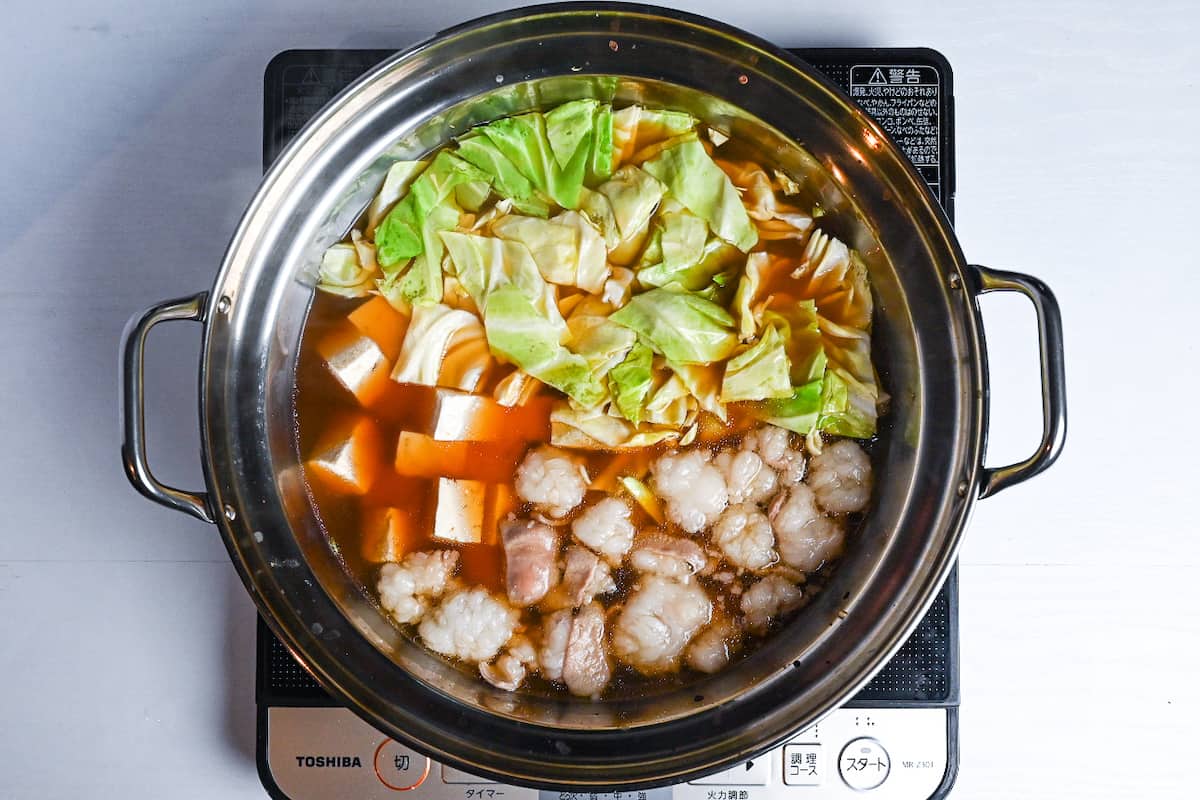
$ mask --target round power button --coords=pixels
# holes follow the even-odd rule
[[[384,786],[396,791],[408,791],[416,788],[422,784],[429,774],[431,763],[428,758],[415,752],[391,739],[387,739],[380,743],[375,752],[374,767],[377,777]]]
[[[875,739],[868,737],[862,737],[850,741],[842,750],[838,760],[838,770],[841,777],[848,787],[855,790],[864,791],[877,788],[885,781],[890,772],[890,758],[884,747]]]

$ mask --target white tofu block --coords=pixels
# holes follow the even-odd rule
[[[483,439],[490,426],[492,436],[496,437],[504,432],[500,426],[488,424],[489,420],[496,420],[504,408],[485,396],[446,391],[438,391],[434,408],[432,438],[439,441],[478,441]]]
[[[548,436],[549,403],[539,403],[524,407],[508,407],[487,396],[438,388],[427,433],[433,440],[441,441],[507,442],[544,439]]]
[[[335,378],[362,404],[369,404],[386,388],[391,368],[390,362],[377,343],[371,338],[351,329],[343,329],[332,332],[319,342],[317,349]]]
[[[341,422],[328,429],[306,463],[307,470],[313,475],[322,479],[331,488],[351,494],[364,494],[369,488],[377,473],[379,465],[379,449],[378,432],[372,422],[366,417],[356,417]]]
[[[486,494],[486,484],[480,481],[445,478],[440,478],[438,482],[433,536],[434,540],[464,543],[481,543],[483,536]]]

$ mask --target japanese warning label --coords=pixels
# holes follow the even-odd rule
[[[919,65],[854,65],[850,71],[849,95],[887,132],[918,169],[937,195],[941,196],[937,172],[941,162],[939,98],[940,87],[938,74],[933,67]]]

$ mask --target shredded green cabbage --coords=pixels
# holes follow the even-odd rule
[[[726,421],[729,403],[746,403],[754,416],[805,435],[873,436],[883,395],[871,357],[872,296],[863,259],[783,197],[801,193],[803,185],[752,162],[714,160],[699,134],[706,130],[718,148],[725,141],[687,113],[633,106],[616,109],[599,99],[579,99],[543,112],[518,113],[474,128],[426,160],[392,162],[352,241],[335,244],[321,258],[317,286],[322,291],[356,298],[378,293],[411,318],[392,377],[398,380],[473,389],[498,359],[516,367],[493,392],[512,404],[541,382],[561,393],[552,411],[552,441],[560,446],[639,448],[669,439],[685,444],[697,437],[704,413]]]

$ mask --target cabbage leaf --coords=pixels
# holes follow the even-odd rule
[[[618,247],[621,242],[621,235],[615,219],[611,203],[605,195],[591,189],[584,187],[581,193],[580,210],[600,232],[604,240],[606,248],[610,251]]]
[[[843,327],[869,331],[873,307],[866,267],[858,256],[839,240],[818,230],[808,241],[801,262],[795,274],[801,295],[814,300],[821,316]]]
[[[788,356],[784,340],[776,326],[767,325],[758,341],[728,361],[721,386],[720,399],[724,402],[731,402],[790,397],[793,393]]]
[[[770,178],[758,164],[751,162],[735,162],[717,159],[716,162],[741,192],[742,201],[749,215],[755,222],[760,239],[805,239],[812,226],[812,216],[791,205],[780,203],[775,193],[775,188]],[[799,187],[781,173],[775,173],[788,183],[781,181],[782,187],[794,187],[797,192]]]
[[[548,282],[560,285],[574,285],[578,255],[578,232],[571,227],[559,224],[551,220],[519,215],[506,215],[494,220],[490,229],[495,236],[502,239],[521,243],[527,248],[543,278]]]
[[[374,283],[374,269],[370,266],[364,267],[360,262],[359,254],[354,244],[338,243],[329,247],[323,255],[320,267],[317,288],[326,292],[347,297],[362,297],[368,294]]]
[[[631,166],[625,166],[616,171],[611,178],[598,186],[595,192],[607,199],[617,231],[617,243],[638,239],[647,230],[650,219],[662,198],[665,190],[664,185],[644,170]],[[593,217],[594,222],[599,222]]]
[[[668,362],[668,366],[673,370],[700,408],[714,415],[722,421],[727,420],[727,411],[720,395],[722,383],[723,367],[719,364],[693,365]]]
[[[816,424],[817,429],[827,433],[858,438],[871,438],[876,432],[878,392],[875,386],[862,383],[836,366],[831,366],[824,376],[820,401],[819,417]]]
[[[479,211],[491,196],[492,190],[491,184],[485,180],[479,180],[460,184],[456,187],[454,195],[456,203],[462,210],[474,213]]]
[[[755,312],[754,303],[762,287],[765,275],[770,265],[770,254],[763,252],[756,252],[747,256],[743,273],[739,280],[734,300],[734,304],[738,319],[739,338],[743,341],[749,341],[757,334],[758,320]]]
[[[493,391],[493,396],[498,404],[508,407],[523,405],[534,396],[541,387],[541,383],[527,373],[518,368],[513,370],[496,384]]]
[[[368,207],[365,231],[368,236],[373,235],[379,223],[390,210],[407,192],[412,182],[430,164],[425,159],[415,161],[397,161],[390,166],[380,189]]]
[[[588,219],[585,215],[575,211],[565,211],[554,218],[556,223],[574,228],[578,236],[578,247],[575,263],[575,274],[573,285],[592,293],[597,293],[602,291],[611,273],[607,260],[605,242],[599,230]]]
[[[394,282],[400,294],[409,304],[429,304],[438,302],[443,296],[443,278],[441,265],[444,249],[441,239],[434,235],[431,243],[411,261],[411,266]],[[460,213],[456,205],[446,202],[433,208],[426,218],[424,228],[431,233],[453,229],[458,223]],[[383,268],[384,276],[390,278],[398,274],[392,270],[403,269],[403,264]]]
[[[534,188],[545,191],[557,202],[549,190],[549,182],[557,167],[546,134],[545,119],[541,113],[533,112],[498,119],[477,129],[485,137],[512,163],[518,172],[528,180]]]
[[[592,373],[591,366],[583,356],[573,353],[561,344],[559,331],[519,287],[507,284],[489,293],[484,318],[488,342],[493,353],[541,381],[563,392],[581,404],[589,407],[601,402],[605,395],[605,388]]]
[[[553,331],[555,344],[564,341],[567,334],[566,324],[558,308],[556,290],[543,279],[528,248],[519,242],[452,231],[441,234],[457,277],[487,322],[490,304],[494,295],[502,287],[513,286],[524,295],[538,314],[543,317]]]
[[[685,212],[676,212],[662,215],[662,233],[660,242],[663,268],[673,272],[684,270],[698,263],[703,256],[708,238],[708,230],[704,221],[692,214]]]
[[[633,346],[622,361],[611,369],[608,376],[614,406],[620,414],[635,425],[641,422],[644,405],[652,384],[652,368],[653,351],[639,340]]]
[[[474,314],[442,304],[414,306],[410,324],[403,341],[400,353],[391,376],[396,382],[421,384],[429,386],[447,386],[469,390],[474,389],[482,375],[490,366],[490,357],[485,347],[472,364],[466,365],[454,375],[444,373],[445,360],[454,346],[467,345],[473,340],[483,342],[485,330]]]
[[[612,267],[610,276],[603,286],[601,297],[604,301],[615,308],[622,306],[627,303],[632,294],[633,284],[635,277],[634,271],[623,267]]]
[[[554,403],[551,413],[551,443],[556,446],[586,449],[617,449],[645,447],[667,440],[678,439],[680,431],[671,427],[654,426],[646,424],[636,425],[620,417],[607,413],[602,406],[582,409],[565,401]]]
[[[677,373],[662,369],[661,374],[665,377],[652,392],[644,407],[644,421],[656,426],[666,426],[676,430],[680,429],[689,421],[689,417],[695,408],[695,400]]]
[[[646,286],[667,287],[685,291],[699,292],[708,299],[713,299],[737,272],[730,270],[731,265],[744,258],[743,254],[735,247],[716,237],[711,237],[704,243],[696,261],[673,269],[668,267],[664,259],[639,268],[637,274],[638,281]],[[663,244],[661,238],[651,241],[643,255],[645,259],[657,258],[662,259]]]
[[[733,331],[733,318],[720,306],[694,294],[663,289],[653,289],[644,293],[633,296],[626,305],[611,315],[610,319],[637,332],[652,349],[678,364],[703,364],[721,360],[729,356],[737,346],[737,338]]]
[[[598,298],[587,297],[575,307],[567,319],[570,349],[586,359],[595,377],[601,378],[622,361],[636,342],[636,333],[610,320],[611,307]]]
[[[793,385],[800,386],[820,378],[825,372],[827,359],[815,303],[810,300],[795,300],[788,295],[779,295],[763,314],[764,325],[776,328],[781,335],[790,365],[790,380]]]
[[[430,220],[431,213],[437,208],[454,210],[453,225],[457,225],[459,210],[453,196],[458,185],[478,181],[491,181],[486,174],[458,156],[443,149],[423,172],[413,180],[408,192],[388,213],[375,231],[375,239],[380,265],[386,269],[405,259],[415,257],[429,250],[434,264],[440,266],[441,246],[437,236],[451,216],[444,212]]]
[[[865,331],[841,326],[823,317],[819,317],[818,322],[824,350],[828,354],[829,361],[854,377],[858,381],[870,384],[875,382],[874,371],[870,354],[870,334]]]
[[[592,162],[592,149],[595,133],[591,118],[586,125],[580,122],[584,109],[590,109],[594,118],[594,101],[581,100],[562,105],[546,115],[532,112],[496,120],[479,129],[533,186],[546,194],[556,203],[566,209],[578,209],[587,168]],[[559,161],[558,152],[567,155],[566,159]]]
[[[594,128],[593,151],[585,182],[593,184],[606,179],[612,174],[614,167],[612,158],[614,129],[613,120],[613,113],[610,105],[606,104],[600,106],[595,115]]]
[[[693,130],[697,121],[685,112],[647,108],[637,105],[631,105],[612,113],[612,166],[614,170],[640,151],[651,145],[671,139]]]
[[[757,417],[769,423],[792,431],[805,436],[816,429],[822,406],[823,379],[818,379],[793,389],[789,397],[766,400],[756,406]]]
[[[395,273],[390,276],[385,276],[376,280],[376,291],[389,302],[392,307],[407,315],[412,313],[412,305],[401,292],[399,283],[400,273]],[[406,266],[411,262],[404,262],[402,266]]]
[[[622,168],[594,190],[585,187],[581,195],[580,209],[601,232],[608,250],[607,259],[612,265],[626,266],[634,263],[643,249],[651,227],[650,222],[658,203],[662,199],[665,188],[637,167],[629,166]],[[616,208],[621,212],[618,219]]]
[[[530,375],[584,403],[597,403],[604,397],[604,390],[587,359],[568,350],[563,344],[571,334],[558,308],[556,289],[542,278],[528,249],[518,242],[457,232],[442,233],[459,281],[478,307],[482,316],[489,346],[496,356],[515,365]]]
[[[560,168],[566,169],[581,150],[581,145],[587,145],[586,155],[590,156],[592,137],[595,129],[595,117],[600,105],[598,101],[591,99],[581,99],[561,104],[545,114],[546,134],[552,152]]]
[[[549,212],[550,204],[534,186],[500,150],[489,138],[480,133],[473,133],[458,139],[456,154],[492,177],[495,190],[504,197],[512,201],[515,208],[522,213],[534,216],[545,217]]]
[[[443,149],[412,183],[407,194],[396,204],[379,225],[374,234],[378,260],[390,288],[397,289],[406,301],[413,304],[431,304],[439,302],[442,295],[441,263],[444,250],[439,234],[458,226],[461,210],[456,201],[455,190],[461,185],[491,181],[487,175],[469,163]],[[397,283],[395,277],[402,266],[401,261],[413,258],[412,264]]]
[[[858,438],[869,438],[875,434],[881,396],[873,376],[870,382],[860,381],[836,364],[831,363],[825,368],[823,358],[819,360],[823,368],[821,375],[808,383],[794,386],[790,397],[766,400],[756,406],[756,416],[772,424],[803,434],[811,434],[817,431]]]
[[[517,215],[503,216],[492,223],[491,230],[498,237],[522,243],[528,248],[542,276],[550,283],[567,286],[576,286],[592,293],[600,292],[609,275],[604,242],[598,230],[580,212],[566,211],[549,220]]]
[[[735,188],[726,174],[717,166],[698,139],[693,138],[680,141],[642,164],[642,169],[666,185],[670,194],[694,214],[703,219],[716,235],[747,252],[758,242],[758,235]]]
[[[613,117],[611,106],[591,99],[584,99],[565,103],[546,113],[547,134],[552,150],[564,176],[569,175],[573,187],[576,171],[583,169],[583,177],[580,182],[581,187],[584,182],[594,184],[609,177],[613,170],[612,159]],[[578,204],[564,207],[577,209]]]

